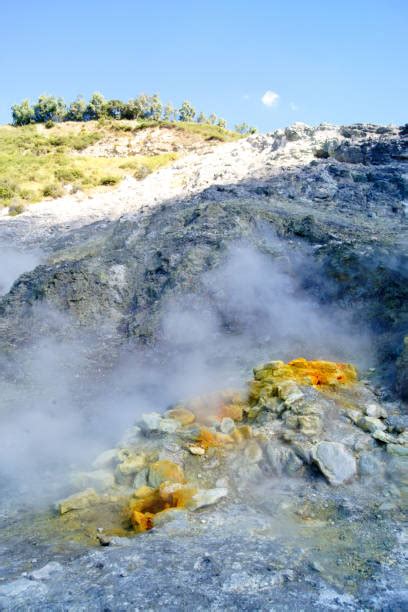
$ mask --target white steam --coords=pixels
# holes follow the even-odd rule
[[[22,251],[9,246],[0,246],[0,295],[7,293],[13,284],[18,278],[22,274],[31,270],[41,263],[41,253],[38,251]]]
[[[74,323],[65,316],[53,314],[59,337],[39,338],[35,335],[42,329],[41,318],[50,319],[50,312],[43,308],[33,329],[33,344],[13,357],[12,363],[2,358],[4,366],[0,375],[0,425],[2,433],[0,452],[0,477],[19,486],[45,491],[53,479],[63,483],[72,464],[85,463],[100,450],[116,443],[126,428],[134,423],[144,411],[161,411],[170,404],[204,392],[224,387],[242,386],[250,376],[251,367],[262,361],[272,359],[291,359],[297,357],[349,360],[366,365],[365,356],[371,353],[368,340],[353,328],[346,313],[331,306],[323,307],[301,290],[303,267],[313,265],[306,255],[289,260],[264,255],[247,246],[239,245],[231,249],[223,264],[204,276],[196,293],[172,298],[163,306],[160,338],[153,350],[136,347],[123,349],[112,370],[105,368],[106,345],[90,333],[73,334]]]

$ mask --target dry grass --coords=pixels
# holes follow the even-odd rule
[[[62,123],[48,129],[41,125],[18,127],[4,126],[0,128],[0,206],[9,206],[11,214],[18,214],[23,210],[25,205],[42,199],[59,197],[68,191],[88,190],[98,186],[113,186],[128,174],[140,179],[164,166],[177,158],[177,153],[172,152],[155,155],[133,155],[118,157],[99,157],[86,155],[86,148],[106,138],[117,136],[118,131],[123,131],[125,136],[129,133],[152,127],[159,127],[192,133],[199,135],[203,141],[216,139],[222,141],[238,138],[239,136],[217,127],[197,124],[156,122],[116,121],[81,123]]]

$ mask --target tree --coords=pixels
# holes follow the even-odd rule
[[[35,116],[34,110],[31,106],[28,99],[24,99],[21,104],[16,104],[11,107],[13,123],[15,126],[27,125],[34,122]]]
[[[99,92],[93,93],[89,102],[87,106],[86,111],[84,118],[86,120],[96,120],[104,116],[106,107],[106,102],[104,96]]]
[[[235,131],[243,135],[249,134],[253,134],[257,132],[257,128],[248,125],[247,123],[243,122],[243,123],[235,125]]]
[[[136,119],[140,117],[140,107],[138,103],[137,99],[131,99],[126,103],[124,105],[122,111],[122,118],[127,119]]]
[[[79,95],[70,105],[67,111],[66,120],[73,121],[83,121],[86,112],[87,106],[86,102],[84,98]]]
[[[173,121],[174,119],[175,114],[175,110],[172,104],[171,103],[167,103],[164,107],[163,112],[163,119],[167,121]]]
[[[117,99],[113,99],[107,101],[105,105],[105,113],[110,117],[114,119],[119,119],[123,118],[125,108],[126,104],[122,101]]]
[[[203,124],[207,123],[207,119],[203,112],[200,112],[196,119],[197,123],[199,123]]]
[[[193,121],[196,112],[195,110],[189,101],[185,100],[180,108],[178,112],[179,114],[179,120],[182,121],[189,122]]]
[[[154,120],[159,121],[161,117],[163,108],[163,106],[159,96],[156,94],[150,98],[150,118]]]
[[[145,118],[143,119],[149,118],[151,102],[151,97],[143,93],[136,98],[136,102],[139,108],[139,114],[137,118]]]
[[[56,122],[61,121],[66,117],[67,109],[64,100],[61,98],[44,94],[39,97],[37,102],[34,106],[34,114],[35,122],[43,122],[52,121]]]
[[[211,125],[215,125],[215,124],[217,120],[217,116],[213,113],[211,115],[210,113],[208,120]]]
[[[221,128],[226,129],[227,125],[227,123],[225,119],[221,118],[219,118],[217,122],[217,126]]]

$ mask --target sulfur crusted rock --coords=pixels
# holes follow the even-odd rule
[[[167,411],[166,415],[169,419],[173,419],[177,421],[183,426],[186,426],[191,424],[195,421],[196,417],[191,411],[186,409],[182,407],[178,407]]]
[[[308,361],[303,358],[298,358],[286,364],[282,361],[274,361],[259,367],[254,370],[255,380],[260,381],[274,383],[289,381],[302,385],[311,385],[317,388],[328,386],[337,386],[340,384],[344,384],[356,382],[357,378],[357,373],[354,367],[350,364],[339,363],[323,361]]]
[[[61,515],[73,510],[80,510],[88,507],[93,505],[97,503],[99,498],[95,490],[91,488],[85,490],[70,496],[61,501],[57,503],[58,510]]]
[[[185,477],[182,469],[177,463],[164,459],[151,464],[148,473],[148,484],[154,488],[159,487],[163,482],[178,483],[185,483]]]

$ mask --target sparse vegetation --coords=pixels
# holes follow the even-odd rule
[[[163,104],[158,94],[148,95],[143,93],[133,99],[126,101],[115,99],[106,100],[100,92],[94,92],[88,102],[80,95],[67,106],[62,98],[43,94],[32,107],[27,99],[20,104],[13,105],[12,110],[13,125],[17,126],[28,125],[32,123],[44,123],[52,126],[54,122],[73,121],[79,121],[83,122],[95,120],[103,121],[107,119],[120,120],[142,120],[176,122],[176,118],[181,122],[190,123],[194,121],[201,124],[217,125],[223,129],[227,129],[227,123],[225,119],[219,118],[212,112],[207,119],[203,112],[198,113],[191,103],[185,99],[179,109],[175,109],[171,103]],[[255,130],[243,123],[239,126],[249,130]],[[241,131],[242,134],[253,133],[249,131]]]
[[[10,214],[18,214],[23,211],[25,204],[43,199],[45,197],[59,197],[67,192],[74,192],[101,186],[114,186],[125,176],[138,173],[138,178],[156,170],[177,158],[176,152],[150,156],[136,155],[125,157],[93,157],[77,153],[98,142],[112,128],[108,125],[103,132],[98,124],[87,124],[87,129],[76,131],[67,124],[62,132],[58,125],[45,131],[41,131],[34,125],[16,128],[7,126],[0,127],[0,206],[10,206]],[[126,131],[134,127],[126,125]]]
[[[14,126],[0,126],[0,207],[9,206],[11,214],[19,214],[27,203],[101,186],[115,186],[125,175],[131,175],[139,180],[177,158],[177,154],[173,152],[145,156],[132,153],[132,139],[139,131],[151,128],[169,129],[203,141],[213,141],[226,142],[238,139],[242,135],[225,129],[225,122],[213,115],[208,118],[202,113],[198,114],[189,102],[185,102],[178,111],[170,104],[163,106],[158,96],[142,95],[126,103],[116,100],[106,101],[102,94],[94,93],[89,102],[79,97],[67,107],[62,99],[43,95],[33,107],[27,100],[12,109]],[[92,153],[86,156],[86,149],[103,139],[111,141],[111,155],[105,157]],[[182,120],[176,121],[174,116],[179,116]]]
[[[246,135],[255,134],[257,131],[256,127],[250,126],[247,123],[243,122],[243,123],[235,125],[235,131],[239,133],[239,134]]]

